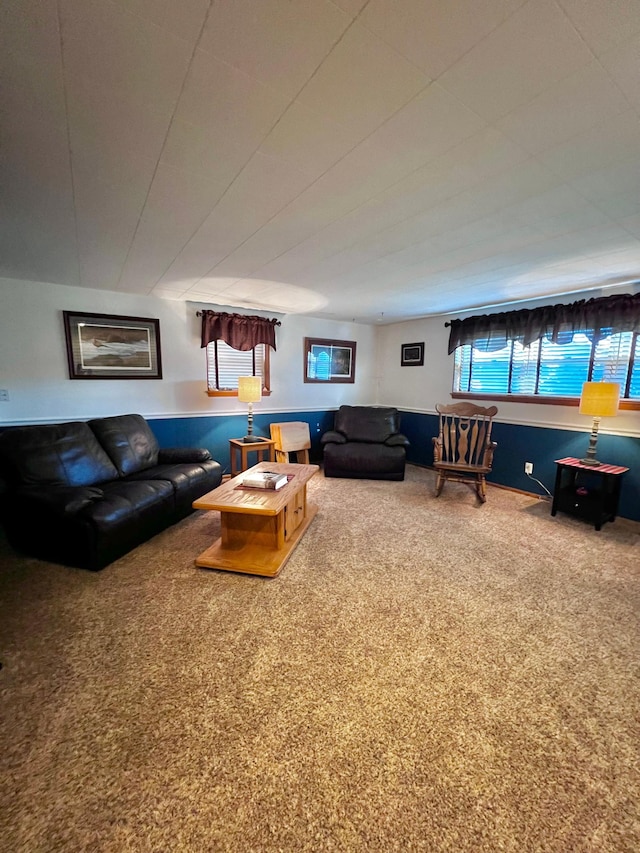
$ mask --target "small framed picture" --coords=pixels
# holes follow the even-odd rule
[[[71,379],[162,379],[159,320],[155,319],[63,311],[69,373]]]
[[[424,365],[424,342],[418,343],[410,343],[402,344],[401,349],[401,366],[420,366]]]

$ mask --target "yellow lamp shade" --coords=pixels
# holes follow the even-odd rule
[[[579,410],[580,414],[596,417],[611,417],[617,415],[620,393],[620,387],[619,383],[604,382],[585,382],[583,386]]]
[[[244,376],[238,378],[238,400],[241,402],[250,403],[259,402],[261,399],[261,376]]]

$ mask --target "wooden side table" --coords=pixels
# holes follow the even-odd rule
[[[271,439],[264,439],[251,442],[245,442],[241,439],[230,439],[231,477],[235,476],[251,467],[248,461],[248,453],[254,451],[257,453],[257,461],[261,462],[265,460],[265,454],[268,453],[268,461],[274,462],[274,449],[275,441]],[[240,463],[238,468],[238,459],[239,457]]]
[[[558,510],[587,520],[594,524],[596,530],[600,530],[603,523],[616,520],[621,486],[622,476],[629,468],[601,463],[597,466],[585,465],[576,458],[568,457],[555,461],[557,469],[551,513],[554,517]]]

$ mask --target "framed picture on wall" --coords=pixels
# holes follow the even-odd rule
[[[420,366],[424,365],[424,342],[418,343],[409,343],[401,345],[401,366]]]
[[[354,383],[355,379],[356,347],[356,342],[313,338],[304,338],[304,383]]]
[[[162,379],[159,319],[145,318],[63,311],[69,374],[71,379]]]

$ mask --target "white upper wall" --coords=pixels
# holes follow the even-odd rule
[[[0,425],[78,419],[134,412],[150,417],[217,415],[247,411],[235,398],[208,398],[206,392],[204,351],[200,347],[200,320],[196,316],[197,304],[57,285],[0,279],[0,389],[9,390],[9,402],[0,402]],[[278,347],[271,360],[272,394],[258,405],[261,413],[333,409],[342,404],[360,405],[381,404],[418,412],[435,413],[435,403],[450,401],[454,357],[447,354],[448,332],[444,317],[434,317],[381,326],[319,319],[303,315],[286,315],[276,333]],[[160,322],[163,380],[69,380],[62,310],[158,318]],[[320,385],[303,383],[303,357],[305,336],[357,341],[355,384]],[[498,421],[585,431],[591,424],[575,407],[499,402]],[[615,419],[603,419],[600,431],[624,435],[640,436],[640,412],[622,410]],[[425,341],[425,366],[400,367],[401,344]]]
[[[0,388],[9,391],[9,402],[0,402],[0,424],[12,424],[80,419],[136,412],[148,417],[215,415],[247,411],[235,398],[209,398],[206,394],[205,355],[200,346],[200,320],[196,316],[197,304],[73,287],[0,279]],[[366,325],[286,315],[276,333],[277,349],[271,360],[272,394],[258,405],[260,413],[333,409],[341,404],[364,405],[376,403],[378,382],[375,351],[376,328]],[[159,318],[163,375],[163,380],[69,380],[62,310]],[[319,337],[357,341],[356,383],[321,385],[303,383],[304,337]]]

